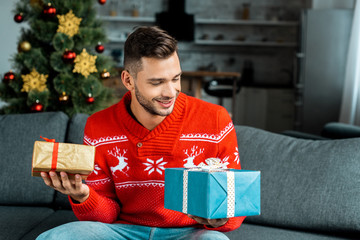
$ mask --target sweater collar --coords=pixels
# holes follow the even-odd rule
[[[138,121],[133,118],[129,112],[131,100],[131,93],[127,92],[119,103],[119,107],[118,112],[119,120],[131,135],[141,140],[146,140],[155,137],[165,131],[171,125],[175,124],[180,125],[182,121],[181,120],[184,116],[186,105],[186,94],[180,93],[176,100],[172,113],[165,118],[156,128],[150,131],[141,125]]]

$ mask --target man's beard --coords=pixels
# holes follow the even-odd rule
[[[142,95],[138,89],[136,83],[135,86],[135,95],[137,100],[142,107],[149,113],[153,115],[163,116],[167,116],[171,114],[173,110],[174,106],[174,103],[173,106],[171,108],[162,111],[156,108],[155,103],[152,101],[164,101],[171,100],[171,98],[167,97],[160,98],[162,97],[155,98],[152,100],[148,100]],[[177,93],[174,102],[175,104],[175,101],[179,93],[178,91]]]

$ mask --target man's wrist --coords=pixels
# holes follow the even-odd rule
[[[79,204],[85,202],[89,197],[90,193],[89,191],[86,195],[82,196],[70,196],[73,202]]]
[[[87,199],[88,198],[83,198],[79,199],[79,200],[72,197],[71,198],[73,203],[78,204],[80,204],[86,201]]]

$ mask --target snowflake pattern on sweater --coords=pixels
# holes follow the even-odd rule
[[[211,156],[221,158],[221,164],[230,168],[240,168],[235,129],[229,116],[223,107],[205,102],[182,94],[177,98],[173,112],[168,116],[152,131],[146,129],[133,119],[126,109],[131,100],[131,96],[128,92],[120,102],[107,109],[90,116],[85,127],[84,144],[96,146],[95,169],[85,182],[91,188],[89,199],[81,204],[71,203],[75,214],[81,220],[92,220],[104,222],[112,222],[161,227],[174,227],[201,226],[182,213],[164,208],[164,169],[170,167],[190,167],[197,166]],[[215,229],[221,231],[230,231],[240,226],[243,217],[231,218],[224,226]]]
[[[163,173],[165,170],[164,165],[168,163],[167,162],[163,162],[163,157],[157,160],[152,160],[148,158],[146,160],[147,162],[142,164],[146,165],[146,169],[143,171],[147,171],[149,176],[152,172],[156,172],[160,174],[161,175],[163,175]]]

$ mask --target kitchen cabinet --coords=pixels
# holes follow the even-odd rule
[[[293,129],[294,125],[294,105],[295,103],[294,90],[285,88],[267,88],[243,87],[237,97],[237,109],[235,122],[236,124],[245,125],[279,133],[285,130]]]
[[[195,18],[195,36],[194,45],[227,46],[273,47],[297,47],[297,36],[298,22],[294,21],[278,21],[256,20],[217,19],[199,19]],[[126,39],[127,34],[131,32],[134,27],[141,25],[155,25],[155,17],[133,17],[111,16],[100,16],[99,18],[105,22],[108,32],[108,38],[111,43],[123,43]],[[277,36],[285,34],[280,34],[279,31],[285,31],[287,32],[286,36],[290,36],[290,39],[283,39]]]
[[[214,45],[218,46],[222,45],[239,46],[268,47],[297,47],[297,36],[298,22],[294,21],[279,21],[257,20],[247,20],[225,19],[198,19],[195,21],[196,27],[196,37],[195,44],[202,45]],[[283,38],[285,34],[281,34],[282,31],[287,31],[286,38]]]
[[[154,25],[155,21],[155,17],[137,17],[115,16],[99,16],[100,19],[105,23],[105,27],[108,35],[108,39],[110,43],[119,43],[123,44],[124,43],[126,39],[128,34],[132,31],[134,27],[142,25],[146,25],[149,26]]]

